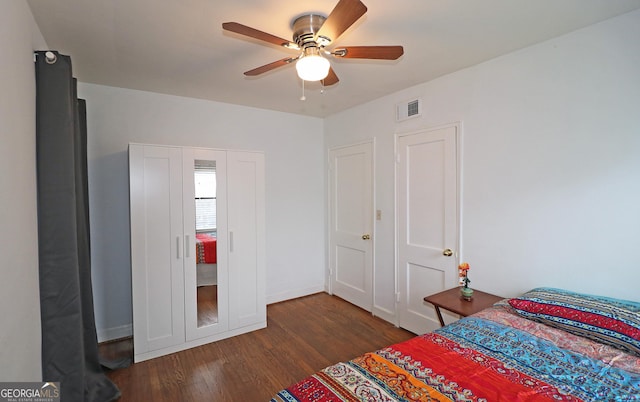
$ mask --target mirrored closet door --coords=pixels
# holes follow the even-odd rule
[[[193,244],[184,245],[193,251],[193,257],[185,267],[185,311],[186,337],[187,341],[205,337],[228,329],[228,309],[226,305],[228,298],[228,286],[226,253],[217,250],[226,250],[226,186],[226,152],[214,150],[192,148],[183,150],[184,176],[183,184],[184,196],[183,204],[185,212],[184,217],[185,238],[193,238]]]

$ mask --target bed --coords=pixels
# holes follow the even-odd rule
[[[487,309],[437,330],[362,356],[330,366],[277,393],[271,402],[388,401],[640,401],[640,303],[577,293],[553,288],[536,288],[517,298],[504,300]]]

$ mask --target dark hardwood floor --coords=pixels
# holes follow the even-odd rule
[[[398,328],[339,298],[322,293],[267,306],[268,328],[132,365],[127,368],[111,371],[107,374],[121,390],[121,402],[134,401],[203,401],[258,402],[268,401],[276,392],[329,365],[351,359],[361,354],[412,338],[414,334]],[[132,341],[129,339],[100,345],[100,353],[107,358],[114,359],[132,355]]]

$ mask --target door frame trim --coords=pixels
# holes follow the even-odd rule
[[[394,239],[394,280],[395,320],[394,325],[400,326],[399,313],[398,309],[400,293],[399,284],[399,195],[399,185],[398,181],[399,167],[399,139],[403,137],[447,128],[456,127],[455,143],[456,159],[456,204],[457,234],[455,244],[456,249],[454,255],[457,261],[462,261],[462,236],[463,232],[462,209],[462,192],[463,186],[462,163],[463,121],[456,121],[433,126],[427,126],[409,131],[396,132],[394,135]]]
[[[376,263],[376,223],[375,219],[376,203],[376,137],[356,142],[328,148],[326,157],[327,165],[326,171],[327,175],[326,187],[327,185],[326,200],[327,221],[326,230],[326,248],[325,253],[326,257],[325,276],[325,289],[329,294],[333,295],[332,281],[331,258],[331,222],[332,218],[331,201],[332,192],[331,187],[331,153],[338,150],[361,145],[371,144],[371,192],[370,196],[372,212],[370,218],[371,231],[373,236],[372,243],[372,253],[371,257],[372,261],[372,282],[371,311],[373,315],[375,303]]]

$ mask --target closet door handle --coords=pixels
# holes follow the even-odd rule
[[[190,237],[189,235],[185,235],[185,258],[190,258]]]
[[[229,233],[229,244],[230,252],[233,252],[234,246],[233,236],[233,232],[231,230]]]
[[[176,258],[179,259],[180,259],[180,236],[177,236],[176,239]]]

